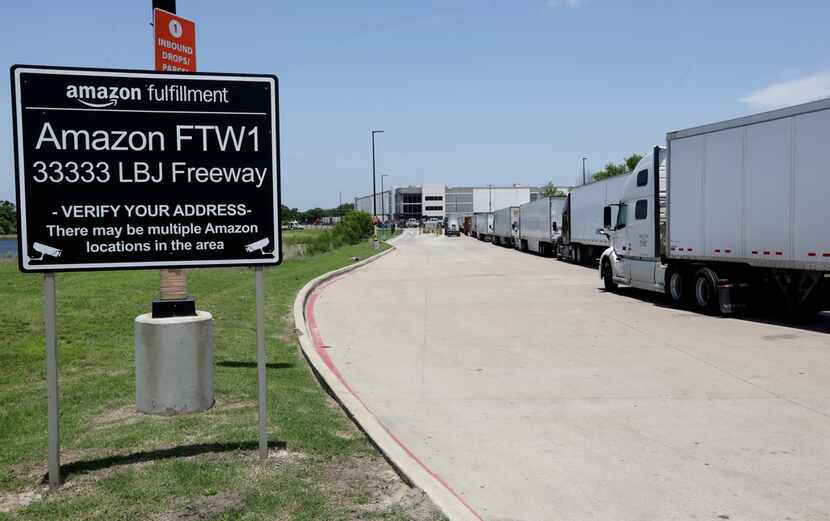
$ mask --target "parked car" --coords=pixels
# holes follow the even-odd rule
[[[419,225],[418,220],[414,218],[408,218],[406,222],[406,227],[411,228],[418,227]]]

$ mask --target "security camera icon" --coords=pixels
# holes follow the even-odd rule
[[[259,251],[263,255],[273,255],[273,250],[267,252],[263,249],[270,245],[270,238],[264,238],[253,243],[249,244],[245,246],[245,251],[250,253],[251,252]]]
[[[62,253],[62,250],[37,242],[33,242],[33,249],[37,252],[41,254],[40,257],[34,257],[30,255],[30,260],[43,260],[45,256],[60,257]]]

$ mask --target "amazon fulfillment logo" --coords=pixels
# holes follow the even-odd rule
[[[137,87],[90,86],[86,85],[70,85],[66,86],[66,98],[73,99],[88,107],[97,108],[102,108],[115,107],[119,101],[139,101],[142,99],[141,90]]]

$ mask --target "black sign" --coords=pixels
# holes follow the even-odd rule
[[[18,66],[11,68],[20,262],[21,271],[57,271],[95,269],[279,264],[281,260],[279,213],[280,195],[277,77],[268,75],[198,74]]]

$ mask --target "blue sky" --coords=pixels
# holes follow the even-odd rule
[[[345,201],[371,190],[370,129],[386,130],[377,139],[378,171],[392,175],[386,182],[397,185],[443,182],[452,185],[575,183],[581,172],[581,157],[586,156],[591,170],[664,141],[665,132],[830,95],[830,1],[677,1],[573,0],[483,1],[443,0],[411,2],[378,1],[278,2],[271,0],[178,0],[178,13],[196,21],[198,65],[201,71],[275,73],[281,78],[283,201],[293,207],[336,206],[341,190]],[[0,61],[6,69],[14,63],[152,69],[150,0],[27,1],[1,3]],[[14,198],[9,87],[7,76],[0,84],[0,199]]]

